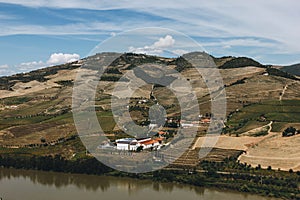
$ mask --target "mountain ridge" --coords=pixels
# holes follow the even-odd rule
[[[87,61],[106,54],[112,52],[103,52],[70,63],[66,63],[59,65],[51,66],[39,69],[34,70],[29,72],[20,73],[8,76],[4,76],[0,77],[0,90],[12,90],[12,88],[17,81],[20,81],[24,83],[34,80],[41,82],[47,81],[46,76],[57,74],[56,73],[61,70],[72,70],[80,67]],[[120,65],[131,64],[126,68],[129,70],[140,64],[153,62],[159,64],[173,65],[177,65],[176,70],[180,72],[186,68],[193,67],[181,56],[174,58],[164,58],[159,56],[155,56],[143,54],[128,53],[124,53],[122,56],[111,63],[110,67],[117,67],[117,62],[119,66]],[[264,65],[258,62],[251,58],[245,57],[235,57],[231,56],[215,57],[211,56],[219,69],[223,69],[238,68],[254,66],[254,67],[269,68],[275,68],[288,74],[287,78],[300,75],[300,64],[290,65],[292,66],[274,67],[277,65]],[[111,69],[110,75],[114,73]],[[115,73],[119,73],[116,69]]]

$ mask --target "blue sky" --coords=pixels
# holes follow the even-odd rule
[[[191,0],[153,1],[131,0],[116,1],[110,0],[67,0],[63,1],[55,0],[0,0],[0,24],[1,28],[0,35],[0,76],[27,71],[84,57],[88,55],[93,48],[101,42],[119,33],[137,28],[150,27],[156,27],[169,28],[183,33],[189,36],[199,43],[209,53],[215,56],[223,56],[230,55],[251,57],[265,64],[290,64],[300,62],[300,28],[299,24],[300,14],[300,2],[295,0],[268,0],[264,1],[258,0],[247,1],[235,0],[203,0],[197,1]],[[153,38],[153,42],[149,40],[147,45],[135,46],[135,50],[143,50],[147,47],[154,48],[158,38]],[[165,35],[161,35],[165,42],[177,43]]]

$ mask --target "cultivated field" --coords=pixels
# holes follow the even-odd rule
[[[194,147],[195,148],[213,147],[216,148],[224,149],[224,152],[226,149],[241,150],[247,151],[243,154],[239,158],[240,162],[250,164],[253,166],[256,166],[260,164],[264,169],[270,166],[274,169],[288,170],[291,169],[295,170],[299,170],[300,162],[299,143],[300,145],[300,135],[295,136],[291,137],[282,137],[280,133],[270,133],[269,135],[261,137],[256,137],[242,136],[238,137],[224,136],[220,136],[216,144],[214,145],[203,145],[204,143],[205,137],[199,137]]]
[[[108,70],[103,77],[92,76],[99,79],[99,84],[95,96],[96,114],[103,130],[112,138],[121,137],[120,129],[116,124],[110,110],[112,96],[119,97],[127,93],[126,88],[132,93],[129,106],[132,119],[137,123],[142,123],[147,119],[149,108],[157,102],[166,109],[167,117],[172,117],[177,119],[180,115],[180,108],[178,100],[171,90],[156,84],[148,83],[141,87],[146,81],[140,78],[135,82],[132,78],[135,72],[133,68],[149,61],[166,65],[167,73],[158,73],[153,69],[150,74],[157,78],[164,75],[168,81],[177,76],[173,69],[181,69],[180,73],[191,86],[196,95],[199,104],[193,105],[191,110],[199,107],[201,115],[210,114],[212,101],[216,101],[225,87],[227,106],[226,111],[227,115],[224,119],[226,127],[224,133],[227,135],[221,135],[216,144],[203,146],[205,137],[198,137],[191,154],[200,147],[216,147],[215,153],[211,154],[211,158],[217,160],[226,156],[226,151],[230,153],[242,150],[248,152],[240,157],[240,162],[246,162],[254,166],[260,164],[264,167],[271,166],[275,168],[300,170],[299,161],[300,156],[298,152],[300,141],[299,135],[287,138],[281,138],[281,132],[290,125],[300,130],[300,81],[266,73],[268,68],[251,66],[223,69],[219,70],[223,80],[218,79],[217,73],[211,73],[210,80],[206,80],[196,69],[186,67],[180,60],[129,54],[123,57]],[[0,145],[21,145],[41,143],[53,141],[76,134],[72,113],[72,85],[80,64],[68,64],[45,69],[40,71],[3,78],[0,78]],[[69,142],[65,148],[61,145],[50,147],[61,153],[59,148],[64,149],[69,157],[79,154]],[[185,89],[180,83],[172,83],[170,87],[182,95]],[[121,89],[115,90],[118,81],[125,73],[129,79],[121,82]],[[208,81],[213,82],[214,98],[210,96],[207,86]],[[233,58],[224,58],[217,61],[217,65],[221,66]],[[102,55],[97,55],[88,59],[94,63],[96,69],[98,58]],[[204,135],[208,126],[204,126],[199,129],[199,136]],[[192,101],[188,97],[183,99],[184,105],[188,105]],[[82,77],[82,81],[89,87],[87,77]],[[147,103],[138,103],[142,99],[147,99]],[[77,147],[82,144],[75,139]],[[204,69],[203,73],[208,73],[209,69]],[[94,73],[94,69],[85,69]]]
[[[241,162],[245,162],[255,166],[259,164],[266,169],[270,165],[273,169],[290,170],[288,169],[298,170],[300,165],[300,154],[299,150],[300,138],[300,134],[292,137],[282,137],[280,133],[279,133],[265,140],[263,140],[253,147],[248,149],[246,154],[241,155],[239,159]]]

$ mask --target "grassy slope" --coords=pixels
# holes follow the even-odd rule
[[[278,101],[271,101],[263,102],[259,104],[255,104],[245,107],[239,111],[234,113],[230,118],[227,124],[230,128],[231,131],[235,130],[235,133],[241,133],[256,127],[262,126],[266,124],[266,122],[260,122],[259,120],[261,115],[264,115],[268,121],[274,121],[274,126],[272,131],[276,132],[281,130],[282,125],[289,123],[300,123],[300,100],[284,100],[280,102]]]

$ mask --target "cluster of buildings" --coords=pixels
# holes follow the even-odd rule
[[[179,120],[170,119],[166,119],[166,123],[169,124],[176,124],[176,127],[186,128],[193,127],[198,127],[202,125],[203,125],[207,124],[206,125],[211,123],[211,118],[209,117],[202,117],[202,115],[198,117],[200,118],[200,119],[196,121]]]
[[[202,125],[209,124],[211,123],[211,119],[209,118],[202,118],[198,121],[192,121],[190,122],[183,120],[180,121],[180,127],[185,128],[194,127],[198,127]]]
[[[157,137],[151,138],[152,137],[140,138],[127,138],[117,139],[114,144],[114,145],[108,143],[100,146],[99,148],[113,148],[122,151],[137,151],[149,149],[154,150],[158,150],[163,146],[164,146],[165,137],[168,133],[163,131],[159,131],[157,135]],[[174,119],[166,119],[166,125],[167,123],[169,128],[171,124],[175,128],[181,127],[182,128],[197,127],[206,124],[210,124],[211,122],[211,118],[209,117],[205,117],[199,116],[199,120],[197,121],[190,121]],[[155,129],[158,128],[158,125],[154,123],[150,123],[148,126],[150,132],[151,131]],[[147,103],[142,100],[141,99],[140,103]]]
[[[164,138],[161,138],[161,137],[153,139],[149,137],[145,138],[138,138],[140,139],[132,138],[124,138],[116,140],[116,149],[118,150],[137,151],[138,151],[139,148],[144,150],[147,149],[155,149],[159,150],[162,145]]]

